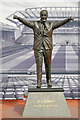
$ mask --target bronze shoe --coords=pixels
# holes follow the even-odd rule
[[[41,85],[37,85],[37,88],[41,88]]]
[[[52,84],[50,82],[48,85],[48,88],[51,88],[52,86]]]

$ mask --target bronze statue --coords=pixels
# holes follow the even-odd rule
[[[51,88],[52,87],[51,80],[51,58],[53,45],[52,40],[52,36],[53,30],[65,24],[71,20],[75,19],[72,17],[70,17],[64,20],[57,22],[51,21],[47,21],[48,15],[48,14],[47,10],[42,10],[40,13],[40,19],[41,17],[40,21],[37,21],[31,22],[24,19],[15,15],[14,16],[14,17],[12,18],[17,19],[25,25],[31,28],[32,30],[33,28],[34,34],[34,44],[33,46],[35,58],[37,71],[37,88],[41,88],[42,74],[42,68],[43,58],[44,56],[45,68],[46,74],[47,84],[48,88]]]

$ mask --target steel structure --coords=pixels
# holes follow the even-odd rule
[[[17,40],[21,35],[26,34],[26,35],[29,34],[33,34],[33,32],[30,28],[26,27],[20,22],[18,20],[14,20],[13,17],[15,15],[19,16],[29,21],[35,21],[40,19],[40,11],[44,9],[46,9],[48,12],[48,20],[52,20],[57,21],[65,19],[71,16],[75,17],[74,18],[74,22],[71,21],[65,25],[60,28],[55,30],[54,33],[55,34],[77,34],[77,36],[79,32],[78,31],[78,9],[80,8],[76,7],[39,7],[37,8],[27,8],[23,11],[17,11],[13,13],[6,18],[7,20],[14,23],[14,25],[15,23],[18,28],[19,26],[19,36],[14,40]]]
[[[74,20],[78,20],[78,7],[40,7],[36,8],[28,8],[23,11],[17,11],[8,16],[6,19],[16,24],[17,26],[19,22],[16,20],[17,21],[13,20],[13,16],[16,15],[20,16],[30,21],[37,20],[39,20],[40,16],[40,11],[44,9],[46,9],[48,12],[48,20],[63,20],[61,19],[66,18],[72,16],[76,19]]]

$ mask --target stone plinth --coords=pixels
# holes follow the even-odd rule
[[[24,117],[70,117],[70,113],[68,107],[64,96],[64,92],[63,88],[49,88],[51,89],[43,88],[39,89],[35,88],[29,88],[28,92],[28,96],[26,104],[24,109],[23,116]]]

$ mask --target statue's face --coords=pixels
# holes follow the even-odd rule
[[[41,19],[41,21],[45,22],[47,19],[48,15],[46,11],[42,11],[40,15]]]

